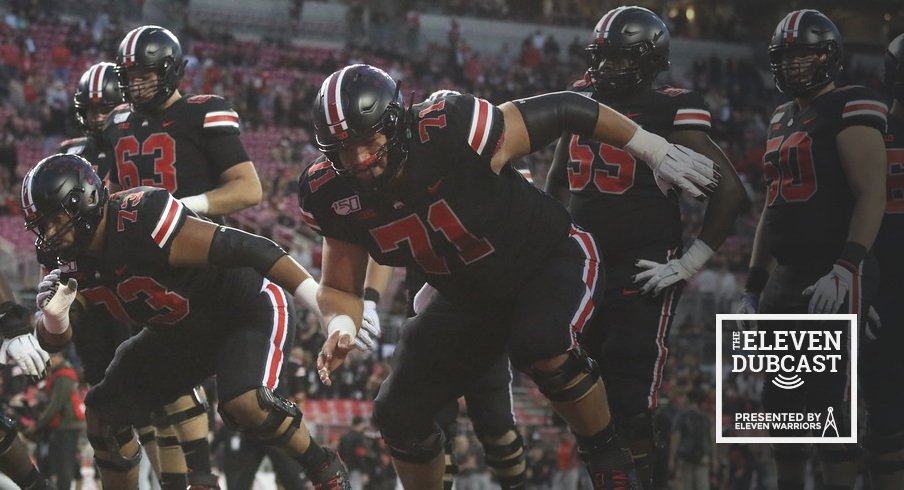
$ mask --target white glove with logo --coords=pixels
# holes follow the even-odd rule
[[[69,309],[76,297],[77,289],[77,282],[74,278],[70,278],[65,286],[60,285],[60,269],[54,269],[44,277],[39,284],[36,299],[37,306],[43,315],[45,329],[52,334],[61,334],[69,328]]]
[[[809,313],[836,313],[843,303],[848,299],[855,272],[839,264],[834,264],[832,270],[803,291],[804,296],[812,296],[808,308]]]
[[[30,333],[28,334],[20,335],[11,339],[5,339],[0,346],[0,363],[19,366],[25,375],[29,376],[36,380],[42,379],[46,374],[46,370],[50,359],[49,354],[40,347],[36,337]]]
[[[630,141],[624,146],[625,150],[634,156],[643,160],[652,169],[657,184],[664,195],[668,195],[668,190],[674,186],[678,187],[698,198],[713,192],[718,184],[720,177],[718,165],[709,158],[686,147],[669,143],[666,139],[642,129],[638,128]]]
[[[663,290],[681,281],[686,280],[695,274],[707,262],[714,252],[703,240],[697,239],[679,259],[672,259],[665,263],[660,263],[648,260],[638,260],[634,265],[646,270],[635,275],[634,283],[642,283],[641,292],[645,294],[652,291],[654,295],[658,295]]]
[[[376,302],[369,300],[364,300],[364,308],[361,328],[358,331],[354,343],[355,347],[364,352],[370,352],[375,350],[377,346],[382,332],[380,322],[379,316],[376,309]]]
[[[738,314],[756,314],[758,311],[759,295],[748,291],[741,296],[736,312]],[[736,320],[737,326],[740,331],[752,331],[757,329],[757,322],[754,320]]]
[[[413,302],[413,307],[415,314],[419,314],[424,311],[429,304],[431,302],[437,291],[436,289],[432,287],[429,283],[425,283],[423,287],[416,293]]]

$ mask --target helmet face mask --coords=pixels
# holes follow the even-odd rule
[[[367,65],[351,65],[329,76],[324,82],[317,96],[314,109],[315,145],[325,155],[338,174],[354,178],[364,191],[374,191],[388,186],[398,178],[407,155],[409,132],[406,126],[407,119],[399,85],[381,70]],[[370,153],[368,157],[361,158],[364,152]]]
[[[842,42],[840,33],[832,21],[817,10],[799,10],[787,14],[775,29],[769,49],[770,66],[777,89],[781,92],[796,98],[805,97],[832,83],[841,70],[841,60]]]
[[[104,128],[105,118],[107,114],[124,101],[115,70],[117,66],[112,63],[102,62],[91,66],[82,75],[76,89],[73,99],[77,120],[83,132],[87,135],[96,137],[100,136]]]
[[[588,55],[588,76],[601,96],[609,97],[633,93],[651,85],[660,72],[668,69],[670,52],[670,35],[664,22],[652,12],[644,8],[632,6],[616,8],[603,15],[594,30],[594,40],[584,49]]]
[[[21,201],[26,227],[37,235],[36,246],[40,251],[53,254],[64,260],[72,260],[87,249],[102,218],[108,196],[106,187],[86,160],[76,155],[58,154],[46,158],[33,167],[23,179]]]
[[[184,74],[184,69],[186,64],[179,41],[170,31],[158,26],[142,26],[131,31],[125,36],[118,49],[116,73],[125,100],[130,103],[135,111],[142,113],[152,113],[159,110],[178,88]]]

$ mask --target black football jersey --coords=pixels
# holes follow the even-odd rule
[[[115,163],[109,179],[124,189],[141,186],[162,187],[178,198],[204,193],[218,186],[221,173],[231,167],[249,159],[239,139],[239,116],[223,98],[213,95],[186,95],[158,114],[148,116],[131,111],[127,105],[120,106],[108,116],[105,134],[114,153]]]
[[[91,307],[105,308],[114,319],[133,328],[148,326],[186,328],[209,328],[249,301],[261,290],[263,278],[251,268],[226,269],[214,267],[203,269],[170,267],[168,257],[173,238],[192,212],[163,188],[139,187],[112,194],[106,206],[107,219],[102,257],[88,257],[62,265],[63,281],[75,276],[79,283],[79,292]]]
[[[802,110],[793,100],[776,108],[770,119],[763,164],[763,174],[767,187],[765,221],[768,251],[782,264],[811,264],[832,263],[840,253],[846,240],[854,203],[854,199],[843,170],[836,146],[836,136],[846,127],[862,125],[875,128],[885,134],[887,109],[877,93],[862,86],[850,86],[833,90],[817,98]]]
[[[873,246],[880,268],[880,291],[904,288],[904,253],[902,253],[902,244],[904,244],[904,120],[889,114],[888,119],[888,132],[885,138],[887,151],[886,198],[886,208],[881,228]]]
[[[306,169],[299,178],[299,200],[305,222],[325,236],[361,245],[381,264],[420,269],[430,284],[446,294],[471,298],[498,298],[516,294],[521,284],[567,234],[571,223],[566,208],[532,185],[508,164],[498,175],[491,170],[490,161],[503,133],[504,123],[501,111],[487,101],[468,95],[450,95],[434,103],[426,102],[412,106],[409,130],[412,135],[401,183],[390,192],[362,192],[353,177],[339,176],[329,162],[321,158]]]
[[[91,137],[80,137],[62,141],[57,151],[61,153],[78,155],[84,158],[91,163],[95,171],[102,180],[106,180],[114,164],[112,149],[108,145],[107,141],[101,138]]]
[[[568,157],[567,169],[569,188],[572,194],[569,208],[576,224],[598,237],[605,261],[633,264],[637,258],[664,259],[666,251],[680,248],[682,244],[682,226],[678,195],[674,192],[664,195],[656,184],[652,171],[647,164],[618,147],[594,141],[587,137],[571,135],[567,139]],[[652,88],[607,104],[647,130],[664,137],[677,130],[700,130],[708,133],[711,126],[710,113],[700,94],[687,90],[665,86],[656,89]],[[586,78],[571,85],[570,89],[596,100],[601,100],[592,83]]]

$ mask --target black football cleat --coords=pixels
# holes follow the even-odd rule
[[[590,456],[587,466],[590,474],[594,490],[642,490],[633,462],[630,452],[625,448],[620,450],[599,455]]]
[[[324,450],[327,454],[328,458],[327,463],[313,475],[308,475],[312,482],[315,490],[351,490],[349,476],[346,467],[338,455],[334,450],[325,447]]]

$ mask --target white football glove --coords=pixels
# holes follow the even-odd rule
[[[70,278],[65,286],[60,285],[60,269],[55,269],[46,275],[39,284],[36,299],[37,306],[43,315],[45,327],[50,334],[61,334],[69,328],[69,309],[76,297],[77,289],[77,282],[74,278]]]
[[[630,141],[624,146],[624,150],[636,157],[642,159],[652,169],[657,185],[664,195],[668,195],[668,190],[674,186],[681,188],[694,197],[699,198],[713,192],[718,184],[720,177],[718,165],[707,157],[689,148],[679,145],[670,144],[666,139],[642,129],[638,128]]]
[[[354,341],[355,347],[364,352],[370,352],[376,350],[381,334],[381,329],[379,316],[376,309],[376,302],[369,300],[364,300],[364,308],[361,328],[358,331]]]
[[[29,376],[36,380],[40,380],[45,376],[49,361],[49,354],[40,347],[36,337],[30,333],[17,336],[11,339],[5,339],[0,346],[0,362],[9,365],[16,365],[20,367],[25,375]]]
[[[748,291],[741,296],[736,312],[738,314],[755,314],[758,312],[759,300],[759,295]],[[737,326],[740,331],[752,331],[757,329],[757,322],[754,320],[736,320]]]
[[[838,264],[834,264],[831,271],[817,280],[814,284],[806,288],[802,294],[805,296],[812,296],[808,308],[809,313],[836,313],[843,303],[848,299],[853,280],[854,272],[847,268]]]
[[[666,288],[691,277],[705,264],[714,253],[712,249],[702,240],[697,239],[679,259],[672,259],[665,263],[661,263],[642,259],[637,261],[634,265],[645,270],[634,276],[634,283],[643,283],[640,290],[644,294],[651,292],[656,296]]]
[[[431,302],[437,291],[436,289],[432,287],[429,283],[425,283],[423,287],[416,293],[413,302],[413,307],[415,314],[419,314],[424,311],[429,304]]]

